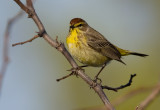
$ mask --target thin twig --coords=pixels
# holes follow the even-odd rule
[[[39,35],[35,35],[34,37],[26,41],[13,44],[12,45],[13,47],[18,45],[22,45],[26,43],[31,42],[35,39],[39,37]]]
[[[145,100],[141,102],[139,106],[137,106],[136,110],[143,110],[152,102],[153,102],[154,99],[158,97],[159,94],[160,96],[160,81],[158,84],[150,94]]]
[[[73,73],[72,71],[71,73],[67,75],[62,77],[62,78],[57,79],[56,81],[60,81],[69,77],[74,74]]]
[[[77,75],[75,76],[78,77],[77,71],[79,70],[83,70],[83,71],[85,70],[81,68],[84,67],[86,67],[86,65],[82,66],[77,67],[79,68],[72,68],[69,70],[66,71],[71,71],[71,73],[56,80],[57,81],[59,82],[60,81],[69,77],[73,75]]]
[[[138,88],[137,88],[133,90],[132,90],[127,93],[123,95],[122,95],[114,100],[113,99],[112,103],[115,107],[121,104],[122,103],[126,102],[126,101],[135,96],[141,93],[144,93],[149,91],[155,87],[140,87]],[[78,109],[78,110],[105,110],[105,107],[101,106],[95,106],[93,107],[83,108],[85,109],[82,108]]]
[[[115,88],[107,86],[102,86],[101,85],[102,89],[106,89],[115,91],[116,92],[120,89],[122,89],[131,85],[132,81],[132,79],[137,75],[135,74],[131,75],[133,74],[131,74],[129,82],[127,84],[123,85],[120,86]]]
[[[22,10],[18,12],[14,17],[9,20],[8,21],[8,22],[4,36],[3,48],[3,52],[1,53],[3,53],[2,60],[3,58],[2,65],[2,66],[0,70],[0,91],[1,89],[2,81],[7,69],[7,67],[9,63],[9,39],[11,31],[11,26],[12,28],[13,22],[14,24],[16,20],[21,17],[23,13]]]
[[[32,1],[33,0],[26,0],[27,4],[27,8],[20,0],[15,0],[15,1],[29,16],[30,17],[33,19],[37,26],[39,30],[39,32],[43,32],[43,33],[42,37],[52,46],[61,52],[66,58],[72,66],[73,68],[77,68],[78,66],[77,64],[69,53],[66,49],[63,43],[60,44],[62,45],[57,44],[56,40],[51,39],[51,38],[47,33],[45,30],[45,29],[42,23],[36,13],[33,6]],[[99,84],[98,84],[94,87],[93,88],[95,91],[99,96],[104,104],[108,110],[114,110],[114,108],[110,103],[107,97]],[[92,86],[94,82],[93,82],[91,78],[82,71],[84,70],[77,70],[77,74],[88,84],[91,86]]]
[[[122,95],[114,100],[112,102],[113,105],[116,106],[121,104],[122,103],[123,103],[136,95],[141,93],[150,91],[153,87],[141,87],[137,88],[133,90],[132,90],[127,93],[123,95]]]

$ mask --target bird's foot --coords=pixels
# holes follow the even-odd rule
[[[94,87],[97,86],[97,84],[101,85],[102,81],[101,79],[96,76],[95,77],[93,81],[93,84],[89,87],[92,88]]]
[[[78,76],[78,75],[77,71],[82,70],[84,71],[85,70],[81,68],[83,67],[87,67],[85,66],[79,66],[76,68],[72,68],[66,71],[71,71],[71,73],[67,75],[62,77],[62,78],[57,79],[57,81],[60,81],[69,77],[69,76],[76,75],[77,78]]]
[[[78,75],[77,71],[81,70],[84,71],[86,70],[82,69],[83,67],[84,66],[79,66],[75,68],[72,68],[66,71],[71,71],[74,76],[75,74],[77,78],[78,76]]]
[[[101,84],[102,82],[102,80],[96,76],[95,76],[93,81],[96,83]]]

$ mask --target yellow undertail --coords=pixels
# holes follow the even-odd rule
[[[134,52],[130,52],[132,51],[122,49],[116,46],[115,46],[122,56],[133,55],[139,56],[142,57],[148,56],[148,55],[140,53]]]

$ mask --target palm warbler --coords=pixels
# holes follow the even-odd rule
[[[143,57],[148,56],[148,55],[130,51],[122,49],[116,46],[111,43],[101,34],[88,25],[83,19],[79,18],[75,18],[70,21],[70,25],[69,34],[66,39],[67,44],[70,52],[72,56],[80,62],[88,66],[101,67],[102,67],[98,73],[95,77],[95,80],[97,80],[100,73],[104,68],[108,62],[112,60],[116,60],[124,64],[126,64],[121,60],[121,56],[131,55],[135,55]]]

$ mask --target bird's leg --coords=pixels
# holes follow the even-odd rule
[[[88,65],[84,65],[79,67],[83,68],[84,67],[88,67]]]
[[[106,66],[106,62],[101,68],[100,70],[94,78],[94,80],[92,81],[97,82],[97,80],[99,80],[101,84],[102,80],[99,78],[97,77],[99,76],[101,72],[104,68]]]

